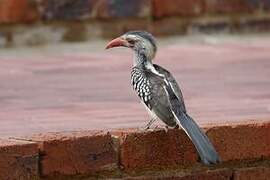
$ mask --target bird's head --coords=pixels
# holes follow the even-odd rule
[[[140,54],[142,54],[146,56],[148,60],[152,60],[155,56],[157,50],[155,38],[149,33],[144,31],[129,31],[121,36],[110,41],[106,47],[106,49],[112,48],[115,47],[126,47],[131,49],[135,51],[135,53]]]

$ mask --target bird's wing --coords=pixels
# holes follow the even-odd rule
[[[171,111],[170,106],[166,92],[163,86],[165,82],[164,82],[163,78],[154,73],[150,71],[145,71],[145,74],[150,83],[150,87],[151,97],[146,103],[145,101],[146,104],[152,112],[156,114],[159,118],[161,120],[167,125],[171,127],[177,126],[176,125],[176,121],[175,123],[174,117]]]
[[[186,113],[185,113],[180,110],[181,106],[180,102],[178,98],[175,94],[171,86],[169,85],[164,85],[164,88],[166,93],[169,100],[169,104],[172,112],[176,120],[178,125],[184,130],[189,137],[193,143],[198,152],[203,163],[208,164],[215,164],[221,161],[219,156],[214,147],[206,135],[200,128],[194,120]]]
[[[184,103],[184,99],[180,88],[174,77],[171,74],[171,73],[164,68],[158,65],[154,64],[153,64],[155,69],[160,73],[164,75],[165,75],[165,77],[170,84],[173,91],[175,95],[176,95],[180,102],[180,109],[182,112],[186,112],[186,108]]]

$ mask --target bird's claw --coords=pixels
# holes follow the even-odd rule
[[[152,131],[155,130],[150,128],[150,127],[143,127],[139,128],[139,131],[144,131],[142,132],[147,131]]]
[[[154,123],[155,119],[150,119],[150,121],[144,126],[146,127],[141,128],[142,130],[147,131],[152,130],[150,128],[153,123]]]
[[[164,129],[166,133],[171,129],[179,129],[179,126],[177,125],[174,127],[170,127],[166,125],[164,128]]]
[[[146,131],[150,129],[150,126],[146,125],[146,126],[142,128]]]

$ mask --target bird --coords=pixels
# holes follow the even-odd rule
[[[203,164],[208,165],[220,163],[221,160],[217,152],[209,139],[205,133],[192,118],[192,117],[188,115],[181,90],[176,80],[168,70],[152,62],[155,57],[157,50],[157,42],[153,35],[148,32],[139,30],[135,31],[129,31],[109,42],[105,48],[108,49],[118,47],[126,47],[134,51],[133,64],[131,72],[131,83],[134,90],[151,115],[151,119],[146,126],[146,129],[150,128],[151,124],[157,119],[159,119],[165,123],[168,127],[175,128],[181,127],[187,135],[194,145]]]

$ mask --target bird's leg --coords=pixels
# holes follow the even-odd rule
[[[144,130],[146,130],[150,129],[150,126],[154,123],[156,119],[155,118],[151,118],[149,122],[148,122],[144,128]]]
[[[179,129],[179,125],[178,124],[174,127],[172,128],[174,129]]]
[[[170,127],[166,125],[164,129],[166,133],[170,130],[168,129],[179,129],[179,125],[173,126],[175,127]]]

